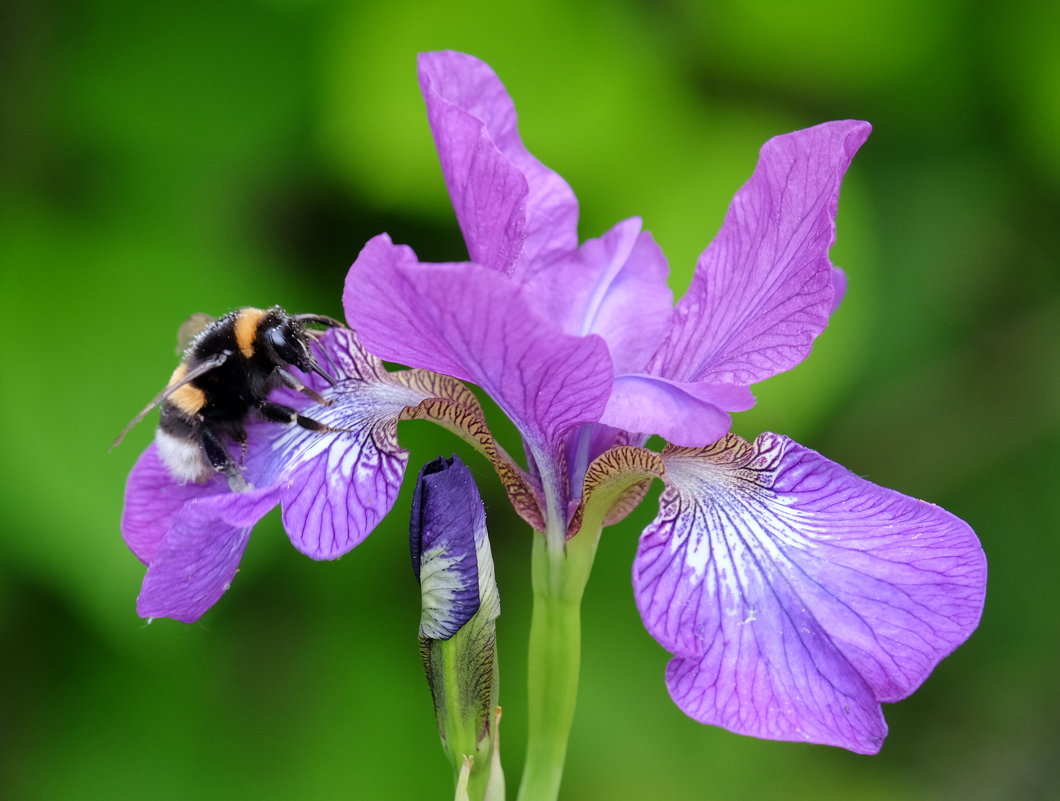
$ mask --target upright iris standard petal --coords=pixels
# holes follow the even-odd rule
[[[504,87],[488,65],[472,56],[450,50],[419,55],[420,82],[448,190],[472,261],[510,275],[518,274],[527,264],[544,263],[576,249],[578,205],[569,184],[531,155],[520,140],[514,106]]]
[[[576,423],[597,421],[605,406],[613,377],[607,347],[599,337],[571,337],[537,314],[519,287],[499,274],[475,264],[420,264],[409,247],[394,246],[384,234],[368,242],[348,274],[343,300],[347,318],[370,350],[385,359],[436,371],[477,384],[499,404],[530,443],[544,450],[558,442],[561,434]]]
[[[672,311],[672,293],[667,284],[668,266],[664,255],[649,233],[643,230],[640,218],[632,218],[618,224],[600,238],[586,241],[576,252],[545,265],[529,264],[524,275],[523,286],[543,316],[559,324],[566,333],[581,336],[598,333],[606,342],[617,374],[642,372],[668,331]]]
[[[835,218],[841,180],[853,156],[870,132],[868,123],[856,121],[833,122],[773,138],[762,147],[759,162],[749,182],[735,195],[719,234],[701,256],[691,286],[676,308],[670,336],[655,359],[658,374],[679,380],[749,385],[792,367],[807,356],[814,338],[824,329],[833,306],[835,276],[827,254],[835,239]]]
[[[986,563],[975,535],[964,522],[938,507],[874,485],[784,437],[765,433],[751,445],[732,435],[707,450],[669,449],[664,455],[668,487],[660,500],[660,514],[642,535],[633,570],[637,603],[649,632],[675,656],[667,670],[667,684],[677,704],[693,718],[754,736],[838,745],[864,754],[878,751],[887,730],[878,704],[902,699],[916,689],[936,664],[969,636],[980,619],[985,591]]]

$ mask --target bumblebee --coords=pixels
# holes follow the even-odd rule
[[[272,389],[287,386],[326,406],[329,402],[296,378],[287,368],[292,366],[318,375],[334,386],[336,382],[313,358],[308,344],[323,333],[306,325],[334,327],[343,325],[330,317],[310,314],[290,315],[277,305],[269,309],[241,308],[217,319],[198,314],[183,325],[179,337],[186,344],[181,361],[164,389],[133,419],[114,443],[115,445],[158,404],[162,409],[156,439],[159,457],[176,480],[202,483],[216,473],[224,474],[232,491],[241,492],[250,488],[240,469],[246,447],[246,423],[252,415],[269,422],[293,423],[313,432],[338,431],[267,398]],[[239,464],[233,459],[225,442],[232,440],[241,447]]]

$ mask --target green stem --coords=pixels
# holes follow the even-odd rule
[[[535,533],[532,568],[534,599],[529,645],[528,682],[528,743],[518,801],[554,801],[558,798],[570,730],[575,710],[580,664],[580,604],[595,554],[600,530],[584,530],[564,544],[562,532]]]

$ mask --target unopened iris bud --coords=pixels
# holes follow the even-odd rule
[[[410,543],[413,567],[421,587],[420,649],[435,708],[440,735],[457,777],[468,755],[473,757],[468,784],[469,799],[503,797],[503,780],[498,765],[490,771],[496,740],[496,711],[498,690],[495,627],[500,608],[482,501],[469,469],[456,457],[436,459],[423,467],[415,489],[410,527]]]

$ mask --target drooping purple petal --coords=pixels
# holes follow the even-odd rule
[[[643,374],[617,376],[601,422],[614,427],[647,435],[654,434],[661,436],[674,445],[701,446],[715,442],[729,431],[732,422],[728,412],[745,411],[754,405],[754,397],[746,387],[700,382],[683,383]]]
[[[141,562],[148,565],[154,559],[165,533],[184,504],[192,499],[229,491],[226,481],[220,476],[205,484],[177,482],[159,458],[156,445],[152,443],[142,454],[134,466],[127,480],[121,525],[124,541]]]
[[[253,527],[278,501],[279,491],[273,487],[241,493],[225,493],[192,500],[183,505],[166,532],[148,568],[137,603],[137,613],[144,618],[167,617],[189,623],[196,621],[227,591],[236,572]]]
[[[449,193],[472,261],[510,275],[520,272],[522,265],[548,261],[577,247],[577,201],[568,184],[529,153],[520,139],[514,106],[504,87],[490,67],[479,59],[453,50],[420,54],[418,62],[420,82]]]
[[[642,535],[633,571],[638,608],[650,633],[675,656],[667,670],[667,684],[677,704],[694,719],[754,736],[838,745],[864,754],[878,751],[887,730],[878,703],[900,700],[918,687],[936,664],[967,638],[979,622],[985,590],[986,562],[976,537],[967,524],[938,507],[871,484],[812,451],[776,434],[762,434],[752,446],[732,434],[710,449],[669,451],[664,455],[668,486],[660,500],[660,514]]]
[[[449,459],[437,459],[422,467],[414,495],[410,523],[410,546],[414,571],[421,586],[422,601],[420,635],[435,640],[449,639],[472,618],[480,606],[479,574],[476,543],[487,535],[484,507],[469,469],[455,456]]]
[[[672,313],[672,293],[667,284],[668,266],[665,257],[649,233],[642,231],[640,218],[633,218],[618,224],[602,237],[586,241],[575,253],[545,265],[528,265],[524,275],[524,285],[544,317],[559,324],[566,333],[582,336],[598,333],[607,343],[616,374],[641,372],[667,333]]]
[[[771,139],[763,146],[755,173],[734,198],[718,235],[699,259],[692,284],[675,309],[671,332],[655,360],[656,372],[669,378],[749,385],[790,368],[806,357],[816,336],[823,330],[834,304],[834,274],[827,254],[835,238],[835,218],[841,180],[852,158],[871,130],[867,122],[840,120]]]
[[[393,245],[385,234],[368,241],[348,274],[343,298],[347,319],[358,332],[366,347],[382,358],[435,371],[477,384],[501,406],[531,444],[550,448],[572,424],[597,420],[606,403],[612,380],[611,361],[601,338],[569,336],[538,315],[519,287],[495,272],[475,264],[420,264],[409,247]]]

